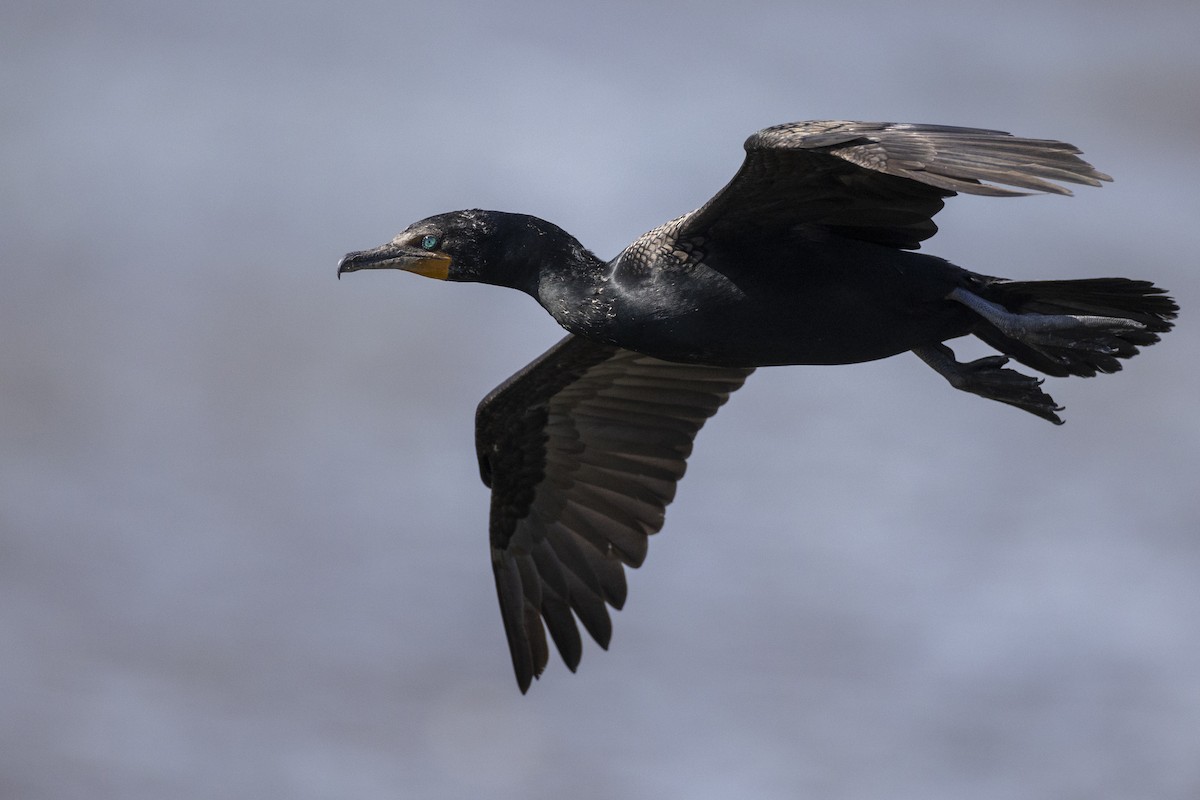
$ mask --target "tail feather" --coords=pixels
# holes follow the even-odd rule
[[[977,289],[979,296],[1029,320],[1029,329],[1018,332],[1006,330],[990,319],[981,319],[974,333],[993,347],[1026,365],[1052,376],[1092,376],[1099,372],[1111,373],[1121,370],[1120,360],[1138,354],[1138,349],[1159,342],[1159,334],[1169,331],[1178,312],[1178,305],[1164,290],[1146,281],[1117,278],[1078,280],[1028,281],[989,280]]]
[[[1145,325],[1150,332],[1165,332],[1171,329],[1179,310],[1177,303],[1161,288],[1148,281],[1122,278],[1100,278],[1076,280],[1019,281],[998,280],[987,286],[992,297],[1012,311],[1048,314],[1082,314],[1130,319]]]

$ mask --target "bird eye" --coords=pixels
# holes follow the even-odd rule
[[[425,235],[420,242],[421,247],[426,250],[433,250],[439,245],[439,240],[437,236],[433,235]]]

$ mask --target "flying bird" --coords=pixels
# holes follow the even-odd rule
[[[911,351],[958,389],[1014,406],[1059,425],[1061,409],[1032,377],[1006,366],[1010,359],[1055,378],[1109,373],[1172,327],[1178,305],[1152,282],[1122,278],[1020,281],[979,274],[915,250],[937,231],[932,218],[955,193],[1008,196],[1036,193],[1072,194],[1062,183],[1096,186],[1110,179],[1078,156],[1080,150],[1060,141],[1019,138],[1000,131],[934,125],[812,120],[769,127],[748,137],[744,163],[728,184],[703,206],[645,233],[608,262],[600,259],[564,230],[534,216],[476,209],[445,213],[417,221],[382,247],[346,254],[337,275],[365,269],[398,269],[444,280],[479,282],[514,288],[532,296],[569,334],[486,396],[476,412],[476,447],[481,479],[491,489],[490,548],[498,597],[517,682],[523,693],[548,664],[547,629],[565,664],[574,672],[583,650],[577,621],[603,649],[611,641],[609,606],[620,610],[626,599],[625,567],[639,567],[647,554],[647,536],[659,531],[699,429],[757,367],[802,364],[850,364]],[[1001,354],[960,363],[946,341],[975,335]]]

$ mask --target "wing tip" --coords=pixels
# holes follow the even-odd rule
[[[1075,193],[1062,182],[1097,187],[1114,179],[1078,156],[1083,152],[1074,145],[1056,140],[1019,137],[1002,130],[935,124],[833,120],[811,120],[770,126],[751,135],[743,145],[747,151],[770,149],[804,149],[830,152],[859,167],[917,181],[945,191],[990,196],[1022,196],[1034,194],[1054,194],[1071,196]],[[912,138],[913,142],[925,140],[931,149],[917,155],[931,159],[923,163],[891,163],[900,157],[895,153],[881,161],[878,154],[867,158],[856,152],[856,144],[882,145],[889,135]],[[939,164],[939,143],[944,147],[956,142],[963,150],[949,163]]]

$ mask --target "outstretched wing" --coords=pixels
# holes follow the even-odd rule
[[[912,250],[938,230],[931,219],[943,207],[943,200],[959,192],[995,196],[1021,195],[1033,192],[1072,193],[1060,181],[1095,186],[1111,179],[1077,156],[1079,149],[1059,141],[1018,138],[1002,131],[933,125],[840,121],[813,121],[777,125],[755,133],[745,142],[746,160],[731,182],[701,208],[679,221],[678,238],[732,238],[805,226],[824,228],[847,237]]]
[[[606,603],[619,610],[627,596],[623,566],[638,567],[646,556],[648,535],[659,531],[698,430],[754,370],[671,363],[570,335],[485,397],[476,415],[476,445],[483,482],[492,489],[490,536],[493,568],[501,611],[518,683],[523,693],[549,660],[543,621],[568,668],[575,670],[583,649],[575,618],[602,647],[607,647],[612,630]]]

